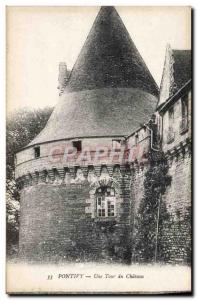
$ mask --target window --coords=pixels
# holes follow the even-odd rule
[[[157,116],[157,121],[158,131],[160,134],[161,128],[161,119],[160,115]]]
[[[181,98],[182,110],[182,118],[185,119],[183,118],[188,118],[188,95],[185,95],[185,96]]]
[[[169,129],[172,128],[174,121],[174,107],[173,106],[169,109],[168,114],[169,112]]]
[[[109,187],[102,187],[98,189],[96,195],[96,207],[97,217],[114,217],[115,215],[115,192],[113,188]]]
[[[77,149],[77,152],[81,152],[82,148],[82,144],[81,141],[73,141],[73,147]]]
[[[181,106],[182,118],[180,124],[180,132],[181,134],[185,133],[188,129],[188,95],[184,95],[181,99]]]
[[[39,146],[34,148],[34,152],[35,158],[39,158],[40,156],[40,147]]]
[[[172,105],[168,111],[168,127],[167,138],[167,142],[168,144],[173,142],[175,138],[175,134],[173,130],[174,116],[174,108]]]
[[[112,146],[115,151],[120,151],[121,149],[121,140],[117,139],[119,140],[112,140]]]

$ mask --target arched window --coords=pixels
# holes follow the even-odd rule
[[[116,208],[115,195],[115,191],[113,188],[104,186],[106,187],[101,187],[97,189],[96,194],[96,211],[97,217],[112,217],[116,215]]]

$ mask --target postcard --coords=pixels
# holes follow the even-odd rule
[[[184,6],[120,7],[104,6],[100,7],[58,6],[7,6],[7,49],[7,175],[6,184],[7,258],[6,269],[8,294],[152,294],[191,293],[192,253],[192,224],[191,169],[192,118],[191,7]]]

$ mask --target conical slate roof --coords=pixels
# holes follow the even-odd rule
[[[127,87],[139,88],[157,96],[158,92],[157,86],[142,58],[130,37],[124,25],[115,8],[111,7],[102,7],[97,17],[85,43],[71,73],[70,79],[67,88],[68,91],[78,91],[90,89],[95,89],[107,87]]]
[[[64,139],[84,137],[117,136],[127,136],[139,127],[141,123],[147,122],[155,110],[157,102],[158,88],[143,60],[130,37],[123,23],[115,9],[112,7],[102,7],[95,21],[82,49],[70,75],[67,85],[46,126],[41,132],[28,146],[45,142]]]

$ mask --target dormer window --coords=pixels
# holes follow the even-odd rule
[[[73,142],[73,147],[77,149],[77,152],[81,152],[82,148],[82,143],[79,139],[78,141],[73,141],[72,144]]]
[[[40,156],[40,146],[38,146],[34,148],[34,154],[35,158],[39,158]]]

